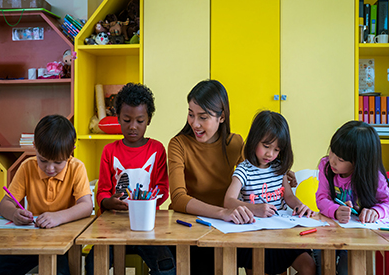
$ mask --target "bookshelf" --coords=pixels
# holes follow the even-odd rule
[[[47,63],[55,61],[62,61],[63,52],[68,49],[73,50],[73,44],[60,32],[58,18],[51,14],[41,11],[25,9],[27,10],[1,10],[4,15],[0,17],[0,30],[1,44],[7,51],[0,59],[0,176],[0,186],[8,185],[21,162],[28,157],[34,155],[33,147],[28,146],[24,147],[18,146],[21,133],[32,133],[39,120],[44,116],[50,114],[60,114],[71,120],[74,112],[73,101],[73,65],[71,78],[61,79],[41,79],[29,80],[27,72],[28,68],[46,68]],[[44,40],[12,41],[12,25],[18,28],[39,27],[44,28]],[[4,195],[0,191],[0,198]]]
[[[355,119],[359,121],[359,59],[374,59],[375,75],[374,84],[375,88],[374,92],[378,92],[382,96],[389,96],[389,80],[388,76],[389,62],[389,43],[359,43],[359,28],[360,22],[359,5],[359,1],[357,0],[355,2],[355,51]],[[383,161],[387,171],[389,168],[389,139],[386,137],[380,137],[383,155]],[[365,0],[364,4],[374,4],[377,1]]]
[[[75,49],[78,57],[75,61],[75,72],[74,123],[77,133],[77,140],[75,152],[75,157],[83,161],[88,172],[88,176],[91,181],[98,178],[101,154],[105,145],[119,139],[123,139],[123,135],[96,134],[92,134],[89,129],[89,122],[91,118],[95,113],[95,84],[101,84],[106,85],[125,84],[129,82],[143,83],[143,1],[140,0],[140,44],[94,45],[84,45],[84,40],[94,32],[94,26],[99,20],[103,20],[107,14],[115,14],[124,9],[128,1],[126,0],[104,0],[86,23],[75,40]]]

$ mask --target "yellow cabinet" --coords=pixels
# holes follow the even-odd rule
[[[88,176],[90,180],[97,179],[99,174],[99,167],[101,154],[105,145],[123,137],[122,135],[97,134],[92,134],[89,129],[89,123],[91,118],[95,113],[95,84],[101,84],[105,85],[124,84],[130,82],[143,83],[143,1],[140,0],[140,44],[91,45],[84,45],[84,40],[93,33],[95,24],[100,20],[104,20],[107,14],[115,14],[121,11],[129,1],[123,0],[104,0],[85,25],[76,38],[75,43],[75,49],[78,57],[75,62],[74,115],[74,123],[77,133],[77,140],[75,152],[75,157],[84,162],[88,172]]]
[[[355,48],[355,96],[355,105],[354,112],[355,120],[359,120],[359,59],[374,59],[375,73],[375,92],[381,93],[381,96],[389,96],[389,84],[388,80],[389,58],[389,43],[359,43],[359,1],[355,0]],[[389,139],[381,138],[381,142],[383,153],[383,161],[387,171],[389,168]],[[376,1],[365,0],[363,4],[374,4]]]

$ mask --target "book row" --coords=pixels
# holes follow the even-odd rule
[[[61,24],[62,31],[74,44],[74,39],[82,28],[85,22],[80,21],[82,20],[77,20],[72,17],[72,16],[68,14],[64,17],[64,21],[62,25]]]
[[[371,124],[388,124],[388,117],[387,108],[389,105],[389,96],[359,96],[359,120]]]
[[[367,28],[367,31],[365,32],[365,36],[364,40],[367,41],[367,35],[370,34],[376,35],[383,34],[388,34],[388,15],[389,5],[388,0],[378,0],[374,5],[368,4],[363,4],[364,0],[360,0],[360,5],[359,16],[364,18],[364,24]]]

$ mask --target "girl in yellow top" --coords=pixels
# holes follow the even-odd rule
[[[231,181],[232,174],[236,165],[243,161],[242,154],[243,140],[240,135],[230,133],[230,112],[227,92],[222,84],[215,80],[206,80],[200,82],[192,89],[187,98],[189,107],[188,112],[187,122],[183,129],[170,142],[168,148],[168,160],[171,203],[170,207],[176,211],[231,221],[238,224],[254,222],[253,213],[245,206],[239,206],[233,209],[223,208],[223,202],[225,193]],[[213,249],[191,247],[191,274],[197,274],[213,273]]]

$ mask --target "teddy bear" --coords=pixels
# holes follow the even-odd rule
[[[129,20],[128,18],[125,22],[119,21],[114,21],[110,22],[106,21],[107,22],[103,23],[103,27],[108,29],[111,36],[116,36],[123,35],[125,40],[128,40],[129,38],[126,31],[123,31],[123,28],[129,24]]]

